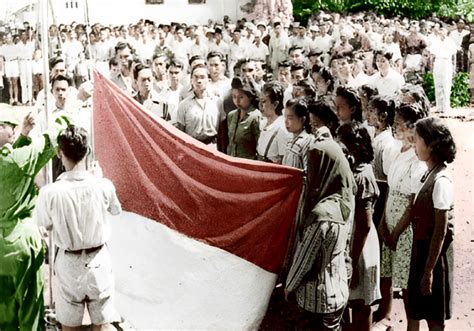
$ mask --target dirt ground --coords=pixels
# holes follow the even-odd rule
[[[474,185],[474,108],[465,108],[455,110],[448,116],[439,116],[446,120],[454,136],[457,146],[457,158],[449,167],[454,180],[455,188],[455,237],[454,241],[455,253],[454,288],[454,317],[446,323],[446,330],[461,331],[474,330],[474,233],[473,229],[474,219],[474,199],[473,195]],[[394,300],[393,325],[395,330],[406,330],[406,318],[401,300]],[[285,323],[277,318],[266,318],[262,324],[261,329],[266,330],[285,330]],[[426,322],[422,322],[422,329],[427,330]],[[89,318],[85,317],[84,322],[88,322]]]

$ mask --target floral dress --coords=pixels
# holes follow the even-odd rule
[[[410,206],[411,196],[417,192],[421,186],[421,178],[426,169],[426,165],[418,159],[413,148],[404,152],[400,152],[393,162],[389,170],[388,181],[389,191],[385,209],[385,221],[390,233],[393,231],[405,212]],[[382,243],[381,277],[386,278],[392,278],[392,287],[406,289],[408,284],[408,279],[410,267],[410,261],[413,235],[411,225],[399,236],[395,252]]]

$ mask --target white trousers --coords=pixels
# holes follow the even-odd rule
[[[450,97],[452,84],[453,70],[453,63],[451,59],[441,58],[436,58],[434,63],[433,70],[433,74],[435,89],[435,95],[437,111],[446,112],[450,110]]]
[[[32,69],[32,65],[31,60],[19,60],[20,82],[21,86],[22,98],[22,103],[31,102],[33,97],[33,92]]]

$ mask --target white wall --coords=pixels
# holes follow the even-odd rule
[[[137,22],[141,18],[150,19],[158,23],[183,22],[194,24],[200,24],[207,23],[208,19],[221,22],[224,15],[228,15],[233,20],[241,17],[240,5],[241,6],[250,0],[206,0],[206,4],[201,4],[189,5],[187,0],[164,0],[164,4],[160,5],[145,5],[145,0],[88,0],[90,23],[92,24],[97,22],[117,25]],[[56,19],[56,23],[70,23],[71,21],[84,22],[84,16],[85,0],[52,0],[53,8]],[[74,9],[66,8],[66,3],[70,4],[72,1]],[[74,8],[77,2],[78,8]]]

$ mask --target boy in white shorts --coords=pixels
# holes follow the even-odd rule
[[[108,179],[102,178],[100,168],[95,171],[86,171],[86,155],[89,149],[87,132],[82,128],[70,125],[58,138],[59,154],[66,171],[58,177],[57,181],[42,188],[39,194],[34,216],[39,225],[53,230],[53,237],[58,248],[55,260],[55,270],[56,280],[55,292],[57,320],[61,323],[64,331],[80,329],[86,304],[90,315],[94,330],[114,330],[110,323],[120,320],[113,305],[114,285],[110,256],[106,243],[109,232],[106,216],[108,212],[117,216],[121,211],[121,206],[116,195],[114,186]]]

